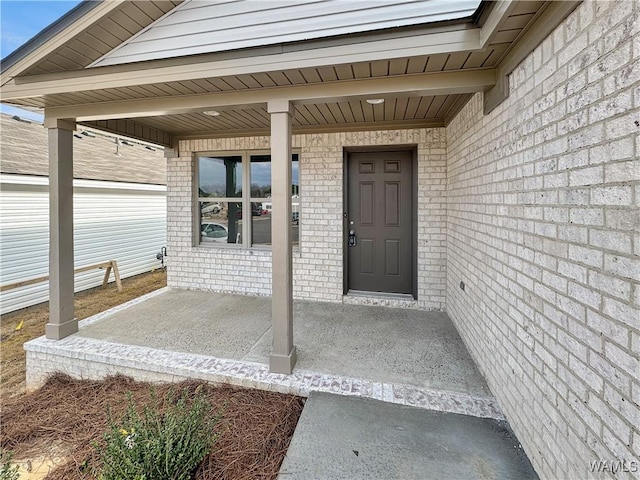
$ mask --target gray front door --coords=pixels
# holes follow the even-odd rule
[[[348,289],[361,291],[399,293],[407,294],[412,293],[413,228],[412,195],[412,154],[408,151],[394,152],[350,153],[348,157],[347,251],[348,259]]]

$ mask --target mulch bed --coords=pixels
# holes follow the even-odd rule
[[[76,380],[62,374],[55,374],[39,389],[27,395],[4,399],[0,419],[0,447],[12,452],[15,459],[26,459],[45,456],[63,456],[69,460],[52,471],[46,478],[50,480],[91,479],[95,467],[99,465],[100,455],[93,446],[94,442],[103,443],[102,435],[107,429],[107,407],[111,409],[113,418],[121,419],[127,405],[127,392],[131,392],[136,405],[153,404],[151,393],[153,387],[158,398],[164,398],[172,385],[138,382],[124,376],[111,376],[102,381]],[[212,451],[200,465],[194,478],[198,480],[221,479],[275,479],[303,407],[304,400],[299,397],[264,391],[238,388],[226,385],[214,385],[196,381],[186,381],[172,386],[178,395],[185,391],[192,393],[200,386],[212,405],[212,415],[223,407],[224,415],[219,425],[221,434]]]
[[[0,393],[3,398],[23,394],[25,385],[25,353],[23,347],[24,342],[45,334],[45,325],[48,321],[49,315],[49,302],[36,305],[0,316]],[[123,279],[123,292],[119,292],[111,283],[106,290],[98,287],[75,294],[75,316],[78,320],[86,318],[158,289],[166,286],[166,270],[157,270],[147,273]]]

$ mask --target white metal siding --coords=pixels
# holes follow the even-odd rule
[[[255,0],[210,2],[187,0],[153,24],[97,61],[92,66],[113,65],[141,61],[223,51],[334,36],[402,26],[415,25],[461,18],[471,15],[479,5],[480,0],[353,0],[259,1]]]
[[[122,278],[146,272],[161,265],[155,255],[166,242],[166,186],[83,180],[74,180],[74,243],[75,267],[116,259]],[[48,178],[2,174],[0,178],[0,283],[4,285],[34,277],[48,275],[49,209]],[[7,291],[0,293],[0,313],[6,313],[48,300],[48,281]],[[75,292],[101,285],[104,271],[98,269],[75,275]]]

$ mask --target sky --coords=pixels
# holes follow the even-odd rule
[[[51,0],[0,0],[0,57],[3,59],[12,52],[78,4],[80,0],[69,1]],[[42,121],[42,116],[2,104],[1,110],[2,112]]]
[[[218,191],[223,197],[226,190],[226,168],[224,162],[223,157],[200,157],[198,166],[200,182],[200,186],[207,191]],[[252,155],[250,165],[251,184],[270,191],[271,187],[271,169],[270,156],[266,155]],[[294,155],[292,166],[292,185],[299,185],[299,165],[298,158]],[[242,169],[240,164],[236,164],[236,191],[240,192],[242,187]],[[241,162],[241,156],[234,156],[235,162]]]

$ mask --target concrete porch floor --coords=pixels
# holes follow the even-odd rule
[[[393,308],[300,301],[294,303],[294,340],[298,353],[298,360],[293,375],[271,374],[267,367],[271,344],[271,299],[206,292],[164,289],[80,322],[79,333],[58,341],[40,338],[27,343],[27,388],[39,385],[47,373],[56,370],[86,378],[99,378],[107,374],[121,373],[145,380],[178,380],[184,378],[199,378],[308,396],[311,390],[372,398],[400,404],[483,417],[502,419],[502,413],[446,313]]]

